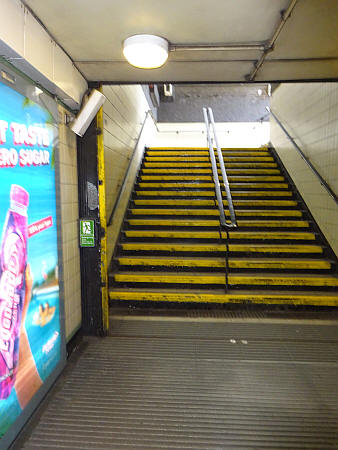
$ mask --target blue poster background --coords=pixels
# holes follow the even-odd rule
[[[3,237],[3,231],[10,200],[9,194],[12,184],[20,185],[29,193],[28,220],[28,225],[48,217],[52,217],[53,225],[29,238],[27,248],[27,261],[30,266],[33,280],[32,296],[25,322],[25,326],[32,355],[40,378],[43,383],[56,367],[60,359],[61,341],[59,301],[57,236],[55,187],[54,148],[57,136],[57,131],[49,112],[14,90],[0,82],[0,120],[6,121],[9,125],[13,122],[48,129],[49,137],[49,147],[43,147],[36,145],[32,147],[24,144],[18,145],[14,144],[12,131],[8,128],[6,135],[6,142],[0,144],[0,150],[13,148],[19,152],[22,149],[34,149],[48,151],[50,164],[46,165],[28,165],[21,167],[19,163],[14,167],[4,167],[0,165],[0,247]],[[15,385],[7,399],[0,399],[0,439],[22,412]],[[47,306],[49,314],[42,320],[41,311],[46,311]]]

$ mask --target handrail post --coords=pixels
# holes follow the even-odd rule
[[[215,191],[218,204],[219,211],[220,217],[220,222],[223,227],[226,224],[224,208],[223,207],[223,200],[220,187],[217,165],[213,149],[211,137],[210,132],[210,125],[207,114],[207,109],[203,107],[203,112],[206,125],[207,133],[207,137],[209,149],[209,153],[211,162],[213,176],[213,180],[215,185]]]
[[[225,274],[225,286],[226,292],[228,291],[229,287],[229,232],[227,228],[226,230],[226,245],[225,264],[225,269],[226,267]]]
[[[228,291],[229,287],[229,229],[237,227],[237,224],[232,200],[230,188],[224,164],[224,161],[221,149],[218,142],[213,114],[211,108],[203,107],[203,112],[207,135],[207,139],[211,164],[216,197],[218,204],[220,222],[219,235],[221,243],[223,239],[223,229],[226,233],[226,238],[225,242],[226,246],[225,259],[225,290]],[[210,129],[212,128],[213,136],[216,145],[218,158],[222,176],[223,186],[226,193],[228,207],[229,209],[231,223],[227,223],[225,216],[222,192],[219,180],[218,171]]]
[[[213,134],[216,146],[218,158],[220,165],[222,176],[223,183],[225,190],[227,198],[229,211],[231,220],[231,226],[236,226],[236,221],[234,209],[232,199],[229,183],[225,168],[223,156],[218,140],[215,125],[213,113],[210,107],[208,109],[210,120],[213,130]]]

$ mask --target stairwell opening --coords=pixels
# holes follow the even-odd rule
[[[120,227],[114,228],[115,243],[111,266],[109,297],[112,305],[169,304],[219,305],[230,304],[245,308],[249,305],[292,305],[333,306],[337,304],[337,284],[335,255],[307,207],[277,152],[270,145],[270,118],[265,106],[271,106],[271,92],[277,87],[268,85],[178,85],[171,88],[171,95],[165,96],[167,86],[141,88],[152,107],[152,115],[157,117],[156,128],[145,140],[146,151],[135,170],[134,181],[129,181],[130,196],[125,203],[125,210],[120,212]],[[199,106],[214,106],[214,111],[240,227],[231,233],[229,245],[230,289],[224,291],[224,242],[219,240],[218,220],[201,111]]]

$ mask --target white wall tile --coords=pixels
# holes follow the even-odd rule
[[[337,194],[338,190],[338,83],[307,83],[301,84],[295,83],[293,84],[283,84],[273,93],[271,107],[303,151],[326,181]],[[271,140],[278,153],[318,224],[334,251],[338,256],[338,207],[320,183],[318,179],[297,152],[293,146],[287,139],[272,117],[271,120]]]
[[[133,86],[103,86],[103,94],[108,98],[103,107],[104,115],[104,138],[105,160],[106,192],[106,211],[108,220],[126,173],[146,112],[149,108],[141,86],[137,85]],[[107,247],[108,262],[110,261],[113,250],[112,240],[108,238]]]
[[[78,241],[78,193],[77,170],[76,136],[61,121],[59,128],[59,149],[61,214],[62,236],[63,261],[65,304],[66,339],[69,339],[81,324],[81,309],[80,264]],[[60,113],[65,114],[63,108],[59,107]]]

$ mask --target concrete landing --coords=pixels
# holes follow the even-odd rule
[[[337,449],[338,435],[338,400],[337,396],[338,364],[338,322],[325,315],[317,318],[267,317],[263,312],[244,317],[239,314],[222,315],[190,312],[187,318],[183,314],[125,314],[122,310],[114,312],[111,318],[111,336],[104,338],[85,338],[80,354],[71,362],[35,421],[33,429],[27,429],[24,439],[15,447],[28,450],[53,449],[237,449]]]

